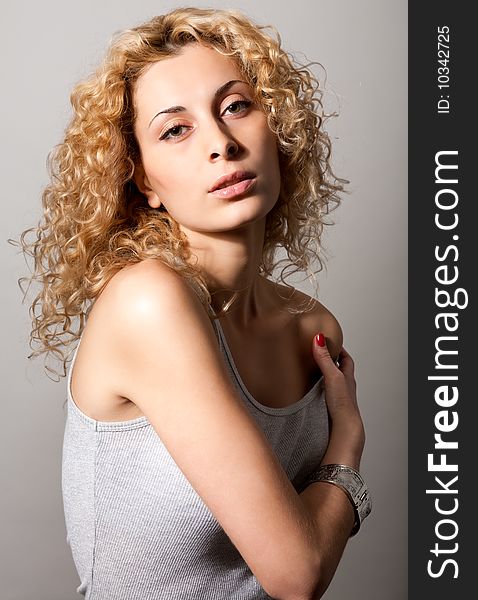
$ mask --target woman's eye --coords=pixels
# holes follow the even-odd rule
[[[160,140],[176,139],[181,138],[184,133],[189,127],[189,126],[178,123],[169,128],[165,133],[161,135]],[[237,100],[228,105],[222,114],[240,114],[245,111],[252,103],[252,101],[246,100]]]
[[[185,125],[177,124],[167,130],[160,138],[161,140],[180,137],[183,132],[182,130],[187,128],[186,127]]]
[[[229,114],[238,114],[242,112],[249,107],[252,103],[251,101],[245,100],[239,100],[232,103],[226,108],[224,112],[229,111]]]

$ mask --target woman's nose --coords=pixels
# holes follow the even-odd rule
[[[235,139],[228,132],[223,130],[219,125],[217,125],[214,132],[210,132],[211,137],[209,147],[210,160],[214,161],[219,158],[226,159],[230,159],[236,156],[239,151],[239,146]]]
[[[219,157],[226,158],[232,158],[238,153],[239,147],[237,143],[231,139],[226,141],[226,143],[219,146],[218,145],[218,149],[211,152],[211,159],[214,160]]]

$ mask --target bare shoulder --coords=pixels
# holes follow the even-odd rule
[[[308,307],[308,310],[297,315],[297,321],[301,337],[303,338],[305,347],[309,348],[315,335],[320,332],[325,335],[329,351],[333,359],[337,357],[342,347],[343,341],[343,332],[339,322],[331,310],[318,300],[299,290],[295,289],[290,301],[294,307]],[[290,293],[285,286],[279,286],[282,291],[290,295]]]
[[[145,396],[143,388],[144,374],[158,377],[169,360],[174,357],[174,367],[179,373],[187,366],[190,353],[194,350],[197,360],[206,356],[216,358],[219,353],[219,348],[212,323],[197,294],[181,275],[159,260],[149,259],[123,268],[112,277],[96,302],[88,321],[88,338],[98,346],[98,338],[102,339],[103,356],[102,365],[109,365],[102,370],[110,376],[114,373],[114,388],[116,395],[130,400],[145,412],[145,407],[138,397]]]
[[[343,341],[343,334],[342,329],[336,317],[327,307],[317,300],[314,299],[314,306],[311,311],[302,314],[300,320],[302,329],[306,335],[312,338],[318,333],[324,333],[330,354],[334,359],[337,358],[342,347]]]
[[[167,299],[172,295],[176,294],[182,290],[190,289],[183,278],[175,271],[160,260],[152,259],[147,259],[123,268],[112,277],[101,296],[102,302],[114,305],[120,310],[132,301],[143,302],[159,292]]]
[[[142,320],[162,320],[179,317],[180,303],[187,303],[198,315],[202,312],[207,321],[207,315],[198,298],[191,287],[180,274],[160,260],[148,259],[125,267],[115,274],[106,287],[97,302],[101,305],[101,312],[108,315],[114,329],[118,329],[117,324],[121,325],[120,329],[130,326],[140,325]]]
[[[202,322],[205,329],[211,326],[200,301],[180,275],[160,261],[150,259],[124,267],[111,278],[95,301],[89,314],[72,372],[71,390],[76,403],[84,412],[93,418],[110,421],[134,418],[140,415],[139,408],[134,406],[128,395],[129,382],[134,380],[134,374],[123,365],[132,363],[132,356],[140,359],[141,355],[152,355],[158,351],[154,349],[154,333],[159,331],[170,338],[174,336],[174,326],[185,322],[180,316],[185,313],[200,315],[198,319],[188,326],[192,329]],[[180,309],[188,303],[188,310]],[[165,323],[169,323],[170,329],[168,333]]]

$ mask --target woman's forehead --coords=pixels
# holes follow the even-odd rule
[[[242,81],[247,86],[243,75],[234,60],[222,54],[216,50],[199,44],[189,44],[182,49],[179,54],[166,58],[154,63],[139,77],[135,87],[135,103],[138,116],[144,113],[149,114],[151,110],[161,110],[174,105],[180,105],[189,108],[188,103],[211,98],[219,88],[229,81]]]
[[[199,44],[189,44],[182,49],[179,54],[155,62],[139,77],[136,87],[136,92],[138,96],[146,89],[165,96],[172,93],[190,89],[195,85],[206,81],[211,84],[217,82],[220,86],[225,76],[231,79],[241,79],[242,75],[240,70],[234,60],[222,54],[216,50]]]

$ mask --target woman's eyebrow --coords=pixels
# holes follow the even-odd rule
[[[182,112],[188,110],[182,106],[173,106],[162,110],[155,114],[149,123],[148,128],[150,127],[152,122],[158,115],[168,113],[175,113]],[[247,83],[241,80],[231,80],[219,87],[214,94],[214,98],[216,98],[225,92],[233,85],[237,83]]]

